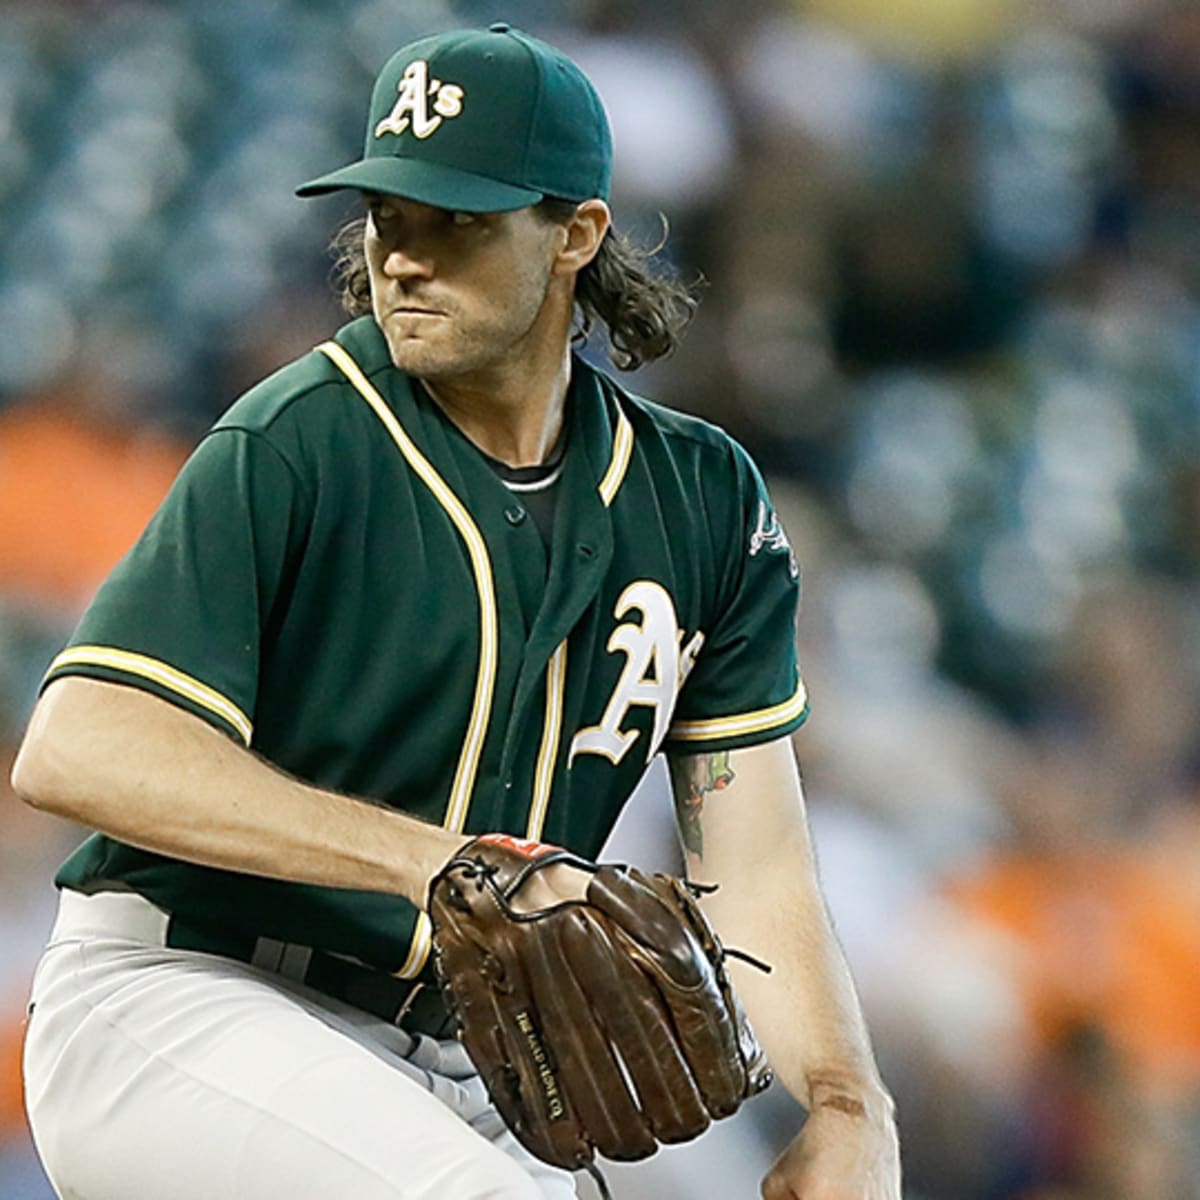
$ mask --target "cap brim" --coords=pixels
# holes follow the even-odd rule
[[[539,203],[544,197],[544,193],[512,185],[432,162],[387,156],[380,156],[359,161],[305,183],[296,189],[297,196],[312,197],[343,189],[350,189],[392,195],[441,208],[467,212],[496,212],[511,211]]]

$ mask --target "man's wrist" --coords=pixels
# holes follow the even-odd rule
[[[808,1109],[811,1114],[825,1109],[854,1119],[893,1120],[895,1103],[877,1076],[866,1077],[845,1072],[813,1072],[808,1075]]]

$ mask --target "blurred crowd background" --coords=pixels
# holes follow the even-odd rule
[[[1193,1200],[1200,1195],[1200,9],[1194,0],[215,0],[8,3],[0,8],[0,759],[6,769],[46,667],[109,566],[133,539],[203,430],[248,384],[326,336],[340,321],[328,285],[327,237],[350,211],[346,197],[302,203],[293,186],[358,154],[370,80],[396,45],[436,29],[506,19],[565,47],[595,79],[615,124],[617,221],[655,242],[669,217],[666,257],[704,291],[699,316],[679,356],[629,379],[631,387],[727,426],[763,464],[806,575],[800,641],[814,714],[798,736],[825,885],[900,1112],[909,1200]],[[18,1062],[25,989],[53,913],[52,871],[81,833],[19,806],[0,775],[0,1198],[49,1200],[21,1118]]]

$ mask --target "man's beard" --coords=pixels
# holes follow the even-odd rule
[[[380,322],[394,366],[408,374],[432,381],[451,379],[488,367],[509,354],[526,339],[535,325],[545,303],[549,288],[548,280],[535,304],[531,300],[522,308],[510,310],[500,319],[481,325],[464,325],[459,315],[451,314],[444,318],[434,337],[401,337],[393,321]]]

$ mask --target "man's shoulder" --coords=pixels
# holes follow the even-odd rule
[[[636,429],[639,425],[658,436],[673,453],[697,454],[706,458],[719,457],[731,462],[746,454],[734,438],[720,426],[699,416],[676,409],[615,384],[610,380]]]
[[[215,424],[214,429],[238,429],[259,433],[268,433],[286,418],[310,420],[317,419],[323,413],[330,418],[335,406],[306,404],[305,401],[318,400],[331,389],[339,390],[349,386],[346,379],[325,354],[315,348],[279,368],[241,395],[225,412]],[[344,326],[331,339],[347,349],[368,376],[391,365],[384,342],[373,319],[365,316]]]
[[[640,424],[672,442],[704,446],[727,455],[738,445],[720,426],[691,413],[686,413],[624,387],[607,374],[604,378],[636,426]]]

